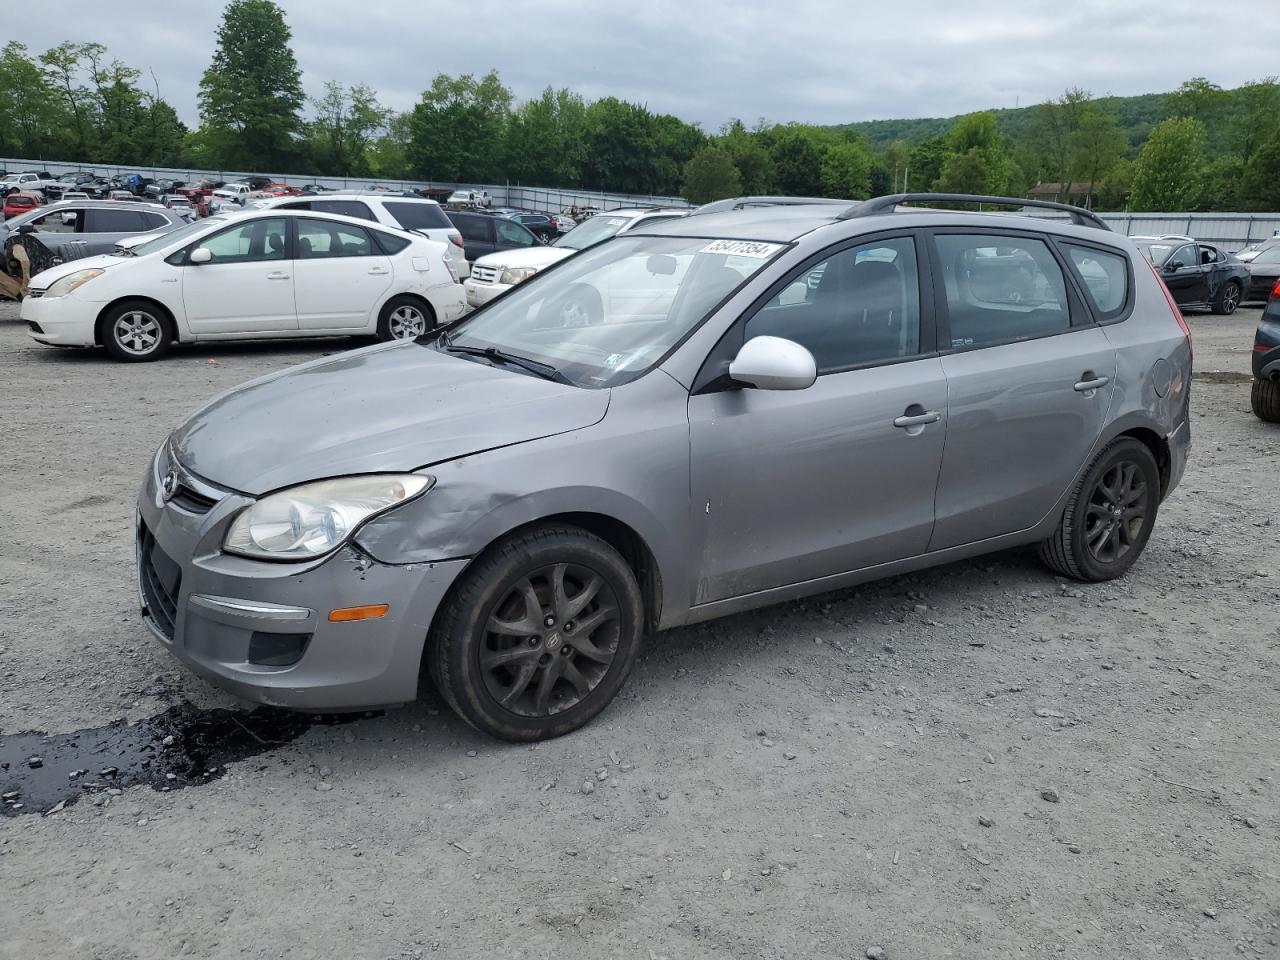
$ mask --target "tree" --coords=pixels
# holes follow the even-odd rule
[[[1239,188],[1239,195],[1243,206],[1251,210],[1280,210],[1280,129],[1254,151],[1245,167]]]
[[[363,176],[371,173],[370,148],[387,123],[390,112],[378,104],[374,89],[362,84],[356,84],[348,88],[335,81],[325,83],[323,96],[312,101],[317,114],[308,127],[313,159],[321,173],[345,176]]]
[[[1073,178],[1072,161],[1077,149],[1077,141],[1081,120],[1081,115],[1090,100],[1090,93],[1076,86],[1065,91],[1060,97],[1046,101],[1034,109],[1030,138],[1034,147],[1040,154],[1052,182],[1069,183]]]
[[[1275,76],[1248,82],[1235,92],[1240,103],[1240,112],[1235,122],[1233,139],[1237,151],[1242,161],[1247,164],[1258,147],[1267,142],[1280,127],[1280,86]]]
[[[932,137],[917,144],[911,149],[909,160],[903,171],[904,192],[929,190],[938,179],[948,155],[944,137]]]
[[[777,190],[786,195],[811,196],[821,195],[822,190],[821,153],[810,134],[804,129],[797,126],[776,128],[771,154]]]
[[[411,136],[410,117],[408,113],[390,114],[386,123],[385,132],[372,145],[369,155],[370,170],[374,176],[392,179],[405,179],[412,176],[407,151],[407,145]]]
[[[1213,143],[1223,142],[1220,136],[1232,98],[1222,88],[1202,77],[1186,80],[1174,93],[1165,96],[1165,107],[1169,117],[1189,117],[1200,121],[1205,128],[1207,135],[1213,137]]]
[[[741,120],[735,119],[730,121],[722,128],[720,142],[732,158],[741,180],[741,190],[748,195],[764,195],[773,192],[774,173],[772,161],[758,131],[747,131]]]
[[[57,149],[61,125],[60,104],[44,73],[28,54],[25,44],[11,40],[0,53],[0,90],[4,91],[5,107],[0,113],[0,145],[7,156],[44,156]]]
[[[864,199],[870,196],[872,159],[869,149],[863,141],[852,141],[829,146],[821,158],[820,171],[823,194],[832,197],[854,199]]]
[[[1113,114],[1093,101],[1083,105],[1076,120],[1076,127],[1071,138],[1071,166],[1068,181],[1077,178],[1088,184],[1088,196],[1093,196],[1096,185],[1102,181],[1123,155],[1126,142]]]
[[[497,72],[492,70],[478,79],[470,73],[455,77],[439,73],[409,115],[408,159],[413,170],[422,178],[452,182],[491,182],[504,177],[503,141],[513,94],[502,84]]]
[[[591,104],[586,110],[585,153],[583,164],[583,182],[588,187],[634,193],[654,193],[655,179],[652,159],[656,148],[652,114],[644,107],[611,97],[607,97]]]
[[[65,41],[47,51],[38,58],[49,86],[60,100],[71,121],[71,145],[80,157],[91,156],[93,144],[91,116],[91,93],[80,80],[81,61],[89,47],[101,49],[100,45],[80,45]]]
[[[1193,209],[1198,199],[1206,133],[1204,124],[1187,116],[1167,119],[1157,126],[1139,154],[1135,169],[1130,206],[1142,212],[1178,211]]]
[[[700,150],[684,165],[684,197],[693,203],[700,204],[738,195],[742,188],[740,175],[730,152],[721,145],[707,145]]]
[[[988,173],[986,159],[981,149],[976,146],[962,153],[951,154],[945,161],[933,188],[936,192],[970,194],[989,194],[993,192],[988,187]]]
[[[506,131],[505,153],[508,160],[508,175],[513,181],[541,186],[574,185],[581,183],[584,148],[583,139],[586,120],[586,104],[581,96],[567,89],[555,90],[548,85],[538,98],[521,103],[510,116]]]
[[[224,12],[213,60],[201,79],[199,98],[201,115],[212,158],[221,167],[284,169],[296,155],[297,137],[304,126],[299,112],[305,101],[299,70],[289,43],[291,35],[280,6],[270,0],[231,0]]]
[[[958,119],[945,138],[945,147],[948,155],[944,161],[934,188],[943,192],[1004,194],[1008,189],[1013,169],[1004,141],[998,130],[995,114],[991,110],[967,115]]]

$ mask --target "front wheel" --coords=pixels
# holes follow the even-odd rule
[[[112,308],[102,319],[101,340],[109,355],[118,360],[128,362],[145,362],[158,360],[168,352],[173,340],[169,318],[159,307],[145,301],[127,301]]]
[[[426,334],[434,327],[435,321],[430,308],[414,297],[402,295],[392,298],[384,307],[380,315],[377,330],[377,336],[381,341],[400,340],[411,340]]]
[[[533,741],[563,735],[586,724],[607,706],[624,683],[638,655],[643,623],[641,595],[632,569],[611,545],[587,532],[572,526],[547,526],[516,535],[488,551],[469,569],[438,617],[428,642],[427,665],[436,687],[455,712],[479,731],[511,741]]]
[[[1072,492],[1057,531],[1039,545],[1039,556],[1044,563],[1057,573],[1080,580],[1096,582],[1114,579],[1124,574],[1140,556],[1152,532],[1160,500],[1160,473],[1154,457],[1145,445],[1133,438],[1121,438],[1111,444],[1096,458]]]
[[[1224,285],[1212,307],[1214,313],[1225,315],[1233,314],[1241,302],[1242,290],[1241,284],[1235,280],[1231,280]]]
[[[1263,379],[1253,381],[1251,393],[1251,405],[1254,413],[1262,421],[1273,423],[1280,423],[1280,381]]]

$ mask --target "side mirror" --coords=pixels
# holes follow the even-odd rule
[[[1171,273],[1176,272],[1181,268],[1182,264],[1176,260],[1165,264],[1163,269],[1167,272]]]
[[[745,343],[729,366],[729,376],[735,382],[749,387],[771,390],[799,390],[808,388],[815,382],[817,374],[815,358],[807,349],[791,340],[769,336],[757,336]]]
[[[36,228],[29,222],[18,227],[17,232],[20,235],[28,235],[36,232]]]
[[[192,251],[189,257],[189,263],[197,265],[210,263],[214,257],[208,248],[202,247],[198,247]]]

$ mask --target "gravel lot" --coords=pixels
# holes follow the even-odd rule
[[[1062,584],[1025,552],[1008,553],[653,637],[624,696],[587,730],[534,748],[503,745],[474,735],[434,700],[341,726],[320,726],[231,767],[224,779],[172,793],[134,786],[100,806],[84,800],[50,815],[0,816],[0,956],[16,958],[400,958],[419,957],[854,958],[880,947],[889,958],[1119,957],[1140,958],[1280,957],[1280,542],[1276,503],[1280,433],[1248,412],[1248,358],[1256,309],[1229,318],[1195,315],[1197,381],[1193,394],[1195,453],[1182,486],[1165,506],[1146,555],[1125,580],[1105,585]],[[58,733],[151,716],[178,702],[227,707],[231,701],[173,664],[139,624],[133,575],[132,502],[146,461],[166,433],[207,395],[265,372],[350,345],[346,342],[182,348],[161,364],[122,367],[97,354],[42,348],[29,340],[12,304],[1,304],[0,603],[0,735],[35,730]]]

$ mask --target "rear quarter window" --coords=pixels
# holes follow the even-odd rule
[[[390,201],[383,204],[384,208],[401,227],[408,230],[431,229],[452,229],[453,225],[438,205],[431,203],[423,203],[408,201]]]
[[[385,255],[391,256],[399,253],[409,246],[410,240],[405,237],[401,237],[381,231],[370,231],[380,251]]]
[[[1073,269],[1085,290],[1098,320],[1102,321],[1116,319],[1124,313],[1129,297],[1130,277],[1129,260],[1124,254],[1107,252],[1094,248],[1063,244]]]

